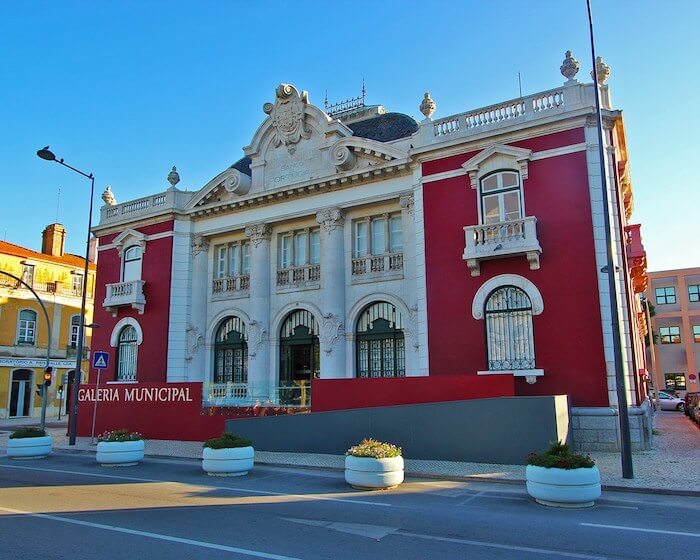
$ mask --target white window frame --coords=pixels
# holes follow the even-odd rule
[[[238,240],[232,242],[216,245],[214,251],[214,279],[218,279],[242,276],[246,276],[250,274],[250,242],[247,240]],[[232,263],[233,252],[237,252],[238,256],[234,263]]]
[[[25,308],[20,310],[19,309],[17,327],[17,343],[24,345],[35,345],[36,343],[38,322],[38,314],[34,309]],[[22,312],[29,312],[34,314],[34,320],[22,319]],[[31,337],[27,336],[31,333]]]
[[[314,228],[306,228],[295,230],[287,231],[278,235],[277,266],[278,270],[285,270],[295,268],[301,268],[307,266],[320,265],[320,227]],[[318,262],[312,262],[311,258],[312,240],[313,237],[317,237],[319,250],[318,255]],[[303,248],[304,258],[299,261],[297,252],[301,252],[297,243],[304,237]],[[287,242],[289,243],[288,250],[288,254],[285,248]]]
[[[141,280],[142,276],[143,254],[143,248],[137,244],[130,245],[124,249],[122,256],[122,282],[131,282]],[[130,258],[129,253],[135,250],[138,250],[138,258]],[[129,274],[127,278],[127,266],[131,263],[138,263],[132,267],[129,267]]]
[[[524,200],[521,177],[518,171],[511,169],[501,169],[489,173],[479,178],[479,194],[480,216],[481,224],[486,225],[510,221],[522,220],[525,216]],[[520,216],[514,219],[507,219],[505,212],[505,196],[509,193],[516,192],[518,197],[518,207]],[[487,224],[487,219],[485,205],[485,199],[494,197],[498,200],[499,218],[499,222],[490,222]],[[512,186],[503,186],[503,179],[506,174],[513,174],[516,178],[516,185]],[[493,177],[496,177],[497,185],[495,189],[484,191],[484,182]]]
[[[117,354],[116,381],[128,381],[135,382],[137,378],[138,352],[139,338],[138,332],[133,325],[127,324],[122,327],[117,336]],[[133,340],[123,341],[121,340],[124,333],[129,328],[134,334]],[[123,347],[126,348],[127,344],[130,350],[126,360],[124,355]],[[124,364],[126,367],[122,367]]]
[[[403,215],[399,212],[385,213],[378,215],[370,216],[359,219],[353,221],[353,258],[358,258],[391,254],[399,254],[403,252]],[[384,251],[375,250],[373,236],[374,224],[383,221]],[[366,230],[366,238],[365,251],[360,251],[358,231],[361,227],[363,223]],[[396,246],[394,236],[398,233],[401,240],[399,251],[392,251],[392,247]],[[397,231],[392,228],[392,223],[400,223],[400,227]]]
[[[69,330],[69,336],[68,343],[69,347],[73,348],[77,347],[78,334],[80,329],[80,315],[74,315],[70,317]],[[79,321],[74,324],[75,318]]]
[[[32,264],[22,263],[22,271],[21,278],[25,283],[31,287],[34,287],[35,266]]]

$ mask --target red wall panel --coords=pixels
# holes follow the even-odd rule
[[[536,216],[538,239],[543,250],[540,270],[531,270],[524,256],[481,262],[481,276],[472,278],[462,258],[465,243],[463,226],[478,224],[477,191],[470,189],[467,176],[426,183],[423,193],[424,202],[430,375],[471,374],[486,369],[485,321],[472,318],[471,305],[478,288],[489,279],[500,274],[516,274],[531,280],[539,289],[544,301],[544,312],[533,319],[535,338],[536,367],[545,370],[545,375],[533,385],[526,384],[523,378],[516,380],[516,395],[570,394],[573,406],[606,406],[608,401],[591,215],[585,151],[529,162],[529,178],[524,181],[525,208],[527,216]],[[577,142],[582,138],[582,131],[566,131],[548,139],[540,138],[518,144],[525,147],[552,148],[560,141]],[[474,155],[465,153],[464,162]]]
[[[462,375],[450,375],[432,376],[424,377],[380,378],[316,379],[312,381],[312,412],[396,405],[487,398],[506,396],[514,396],[514,383],[511,375],[484,376]]]

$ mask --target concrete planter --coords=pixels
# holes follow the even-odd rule
[[[528,465],[526,469],[527,492],[539,503],[543,505],[558,507],[589,507],[594,505],[594,500],[601,496],[601,484],[600,473],[597,467],[572,469],[548,468]]]
[[[43,458],[49,455],[52,451],[52,437],[47,435],[40,437],[18,438],[8,439],[7,456],[16,459],[32,459]]]
[[[114,442],[98,442],[97,449],[96,460],[103,466],[132,466],[143,460],[145,445],[143,440],[138,440],[134,441]]]
[[[404,462],[402,456],[378,459],[365,457],[357,457],[349,455],[345,457],[345,479],[348,484],[357,489],[387,489],[396,487],[404,481]]]
[[[251,445],[246,447],[215,449],[204,447],[202,458],[203,456],[202,468],[209,476],[241,476],[246,474],[253,468],[254,460],[254,449]]]

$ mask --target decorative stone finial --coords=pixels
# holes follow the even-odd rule
[[[102,199],[106,205],[111,206],[115,206],[117,203],[115,196],[111,189],[111,186],[107,186],[102,195]]]
[[[180,179],[180,178],[175,166],[173,166],[167,177],[168,182],[170,183],[172,187],[176,187],[174,186],[179,183]]]
[[[570,50],[567,50],[565,54],[565,58],[560,68],[561,74],[569,80],[569,81],[573,81],[580,67],[579,61],[574,58]]]
[[[609,66],[603,62],[601,55],[596,58],[596,67],[598,82],[598,86],[603,86],[611,74],[611,70]],[[593,71],[591,73],[591,78],[595,80],[595,75]]]
[[[429,92],[426,92],[422,101],[419,107],[419,111],[429,120],[436,109],[436,104],[431,97]]]

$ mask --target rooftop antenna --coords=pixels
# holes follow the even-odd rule
[[[365,80],[363,77],[362,84],[362,97],[363,105],[365,100],[366,94]]]
[[[522,87],[521,78],[521,74],[522,73],[518,72],[518,76],[519,92],[519,97],[522,97]]]
[[[59,217],[60,199],[61,189],[59,185],[58,189],[57,198],[56,217],[55,223],[59,223]]]

